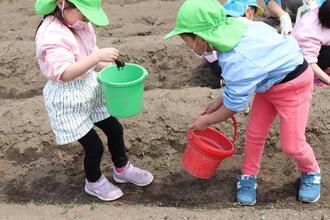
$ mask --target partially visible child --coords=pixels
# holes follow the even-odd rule
[[[313,69],[315,76],[315,83],[320,86],[326,85],[330,85],[330,68],[329,70],[330,64],[330,0],[326,0],[320,7],[313,10],[304,15],[296,24],[293,30],[292,34],[297,40],[307,61]]]
[[[262,7],[258,5],[257,0],[228,0],[227,2],[223,4],[223,6],[226,11],[228,17],[245,17],[250,20],[252,20],[254,19],[254,15],[257,14],[259,15],[264,13],[264,11]]]
[[[257,177],[264,148],[264,144],[270,128],[276,116],[280,117],[280,140],[282,151],[296,162],[301,175],[301,181],[299,191],[299,200],[303,202],[316,202],[320,196],[320,182],[321,176],[319,167],[312,148],[306,141],[305,130],[308,118],[313,86],[313,72],[303,57],[295,39],[290,36],[285,37],[277,33],[277,30],[262,22],[251,22],[247,23],[237,19],[227,17],[224,9],[217,0],[186,0],[181,7],[176,18],[176,27],[164,39],[179,35],[194,52],[199,55],[215,50],[219,51],[219,62],[223,71],[222,75],[226,82],[224,92],[215,100],[207,105],[204,110],[191,124],[190,128],[196,130],[204,130],[209,126],[224,121],[236,113],[244,110],[247,106],[252,95],[256,93],[250,114],[246,134],[244,148],[244,158],[242,168],[242,173],[237,184],[237,202],[241,205],[255,205],[256,199]]]
[[[119,183],[129,182],[139,186],[145,186],[153,182],[153,175],[147,171],[134,167],[128,160],[125,150],[123,135],[123,127],[115,117],[108,115],[100,87],[96,79],[95,66],[101,68],[115,61],[119,55],[118,49],[110,48],[98,49],[96,45],[96,36],[90,21],[97,25],[104,26],[110,22],[101,7],[101,0],[36,0],[35,7],[37,14],[45,16],[37,31],[35,39],[37,56],[41,71],[48,80],[43,90],[44,100],[50,123],[58,144],[66,144],[78,141],[82,146],[85,152],[84,162],[85,174],[85,192],[106,201],[114,200],[120,198],[123,194],[119,188],[108,181],[101,171],[100,166],[103,153],[103,145],[93,126],[99,127],[107,136],[108,146],[114,166],[113,171],[113,179]]]
[[[254,19],[254,15],[259,13],[259,15],[264,13],[264,10],[258,4],[256,0],[228,0],[223,6],[226,11],[228,17],[238,17],[236,18],[242,17],[246,18],[252,21]],[[213,74],[221,78],[222,79],[221,75],[222,71],[221,68],[218,63],[218,56],[216,51],[213,51],[211,55],[205,56],[205,58],[209,64]],[[223,85],[223,81],[221,81],[221,86]]]
[[[314,5],[320,6],[323,2],[324,0],[264,0],[266,6],[271,13],[273,15],[278,18],[280,22],[281,34],[285,35],[289,35],[292,31],[292,21],[290,16],[288,12],[287,11],[287,6],[293,14],[296,14],[297,12],[298,7],[302,5],[304,1],[309,5],[316,4]]]

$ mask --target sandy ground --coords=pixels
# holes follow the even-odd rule
[[[329,88],[315,88],[309,122],[306,131],[307,140],[313,147],[322,171],[322,196],[317,204],[302,204],[297,201],[296,193],[299,182],[297,169],[293,161],[282,154],[279,148],[279,134],[276,124],[271,130],[266,145],[261,172],[258,181],[258,202],[255,207],[243,208],[235,205],[235,190],[242,154],[243,139],[247,116],[243,114],[236,115],[239,125],[235,155],[222,163],[215,176],[209,180],[199,180],[186,173],[180,165],[180,159],[186,143],[186,129],[188,124],[210,99],[214,98],[219,94],[218,79],[211,74],[205,64],[199,61],[177,38],[170,41],[163,41],[162,37],[174,25],[176,12],[183,1],[157,0],[114,0],[104,4],[106,12],[110,15],[112,23],[108,28],[96,28],[100,47],[116,47],[125,55],[125,59],[146,67],[150,75],[146,82],[145,105],[143,113],[134,118],[121,120],[125,128],[125,137],[130,158],[134,164],[149,169],[155,176],[155,181],[151,186],[144,188],[137,188],[130,185],[120,185],[125,195],[121,200],[108,204],[102,203],[82,192],[84,177],[82,164],[83,154],[81,147],[77,144],[56,146],[48,121],[43,102],[42,91],[45,81],[36,63],[34,45],[34,33],[40,19],[33,12],[33,1],[13,0],[0,0],[0,90],[0,195],[0,219],[100,219],[111,215],[119,219],[266,219],[329,219],[330,201],[330,147]],[[111,177],[109,156],[105,154],[102,164],[102,170],[106,176]],[[216,127],[223,132],[231,136],[231,124],[227,122]],[[104,135],[100,133],[104,141]]]
[[[267,219],[288,219],[292,220],[311,219],[321,219],[325,220],[330,219],[330,214],[329,210],[300,211],[296,211],[288,209],[274,210],[259,210],[254,208],[242,209],[238,213],[236,209],[211,210],[199,209],[186,209],[155,207],[133,206],[121,205],[120,206],[93,204],[80,206],[73,204],[65,205],[49,205],[37,206],[32,204],[28,204],[23,206],[19,205],[1,205],[0,210],[2,214],[8,217],[7,220],[14,220],[18,219],[31,220],[29,219],[38,220],[50,219],[63,220],[73,220],[77,219],[84,220],[112,219],[129,220],[195,220],[200,219],[219,220],[223,219],[240,220],[247,220],[254,219],[258,220]]]

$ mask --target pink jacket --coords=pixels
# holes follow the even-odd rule
[[[69,65],[74,63],[87,56],[97,49],[95,32],[90,22],[84,30],[76,30],[73,32],[54,17],[52,16],[47,16],[37,32],[35,40],[36,48],[36,54],[40,67],[42,73],[49,79],[54,81],[61,82],[60,78],[62,74]],[[84,75],[76,79],[84,79],[88,72]]]
[[[322,45],[330,45],[330,29],[322,27],[319,21],[318,17],[318,13],[319,9],[317,8],[312,10],[303,16],[296,24],[293,30],[292,34],[297,40],[302,50],[304,56],[308,63],[317,63],[320,50]]]

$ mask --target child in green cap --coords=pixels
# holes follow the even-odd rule
[[[129,182],[139,186],[149,185],[153,180],[153,175],[149,172],[133,166],[128,160],[125,150],[123,135],[123,127],[115,117],[109,115],[105,106],[101,90],[96,78],[95,67],[101,69],[118,59],[119,54],[118,50],[111,48],[98,49],[96,45],[96,37],[95,32],[90,22],[102,26],[106,25],[110,22],[101,7],[101,0],[36,0],[35,7],[36,13],[45,17],[38,28],[35,39],[37,56],[41,71],[48,80],[43,90],[44,100],[50,123],[58,144],[66,144],[77,141],[82,145],[85,152],[84,164],[86,180],[84,190],[89,194],[97,197],[102,200],[109,201],[120,198],[123,194],[120,188],[110,183],[106,177],[101,174],[100,165],[103,153],[103,145],[93,126],[97,126],[105,133],[108,139],[108,146],[114,166],[113,171],[113,179],[119,183]]]
[[[271,125],[277,115],[280,119],[280,140],[282,151],[296,162],[301,175],[299,194],[299,200],[303,202],[316,202],[320,196],[320,170],[311,146],[306,142],[305,131],[313,89],[313,72],[301,54],[297,41],[292,36],[284,37],[277,33],[275,29],[262,22],[245,22],[236,18],[228,18],[224,9],[217,0],[186,0],[181,7],[176,18],[176,27],[164,39],[179,35],[196,54],[201,55],[217,49],[219,56],[219,63],[223,71],[222,75],[226,83],[223,93],[215,100],[208,104],[200,115],[191,123],[190,128],[196,130],[204,130],[209,126],[224,121],[236,113],[244,110],[247,106],[252,95],[256,92],[248,122],[244,147],[244,158],[240,177],[237,184],[237,192],[236,197],[239,205],[254,205],[256,201],[257,176],[264,147],[264,143]]]

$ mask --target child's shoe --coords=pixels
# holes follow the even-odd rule
[[[90,195],[95,196],[102,200],[106,201],[110,201],[118,199],[123,196],[123,192],[116,186],[110,183],[107,178],[102,175],[98,181],[96,182],[90,182],[87,180],[85,180],[85,192],[89,194]]]
[[[320,197],[320,193],[321,187],[320,183],[321,177],[320,172],[313,173],[313,172],[306,173],[302,172],[301,175],[300,183],[299,196],[299,201],[303,202],[312,203],[317,201]]]
[[[129,182],[134,184],[138,186],[146,186],[150,184],[153,180],[154,179],[153,175],[149,172],[133,166],[132,164],[128,162],[123,171],[119,173],[117,172],[115,168],[113,168],[113,178],[116,182],[120,183],[124,183]]]
[[[254,205],[256,202],[256,191],[257,185],[256,180],[256,176],[242,175],[241,175],[238,182],[237,183],[237,196],[236,194],[237,199],[237,203],[240,205]]]

